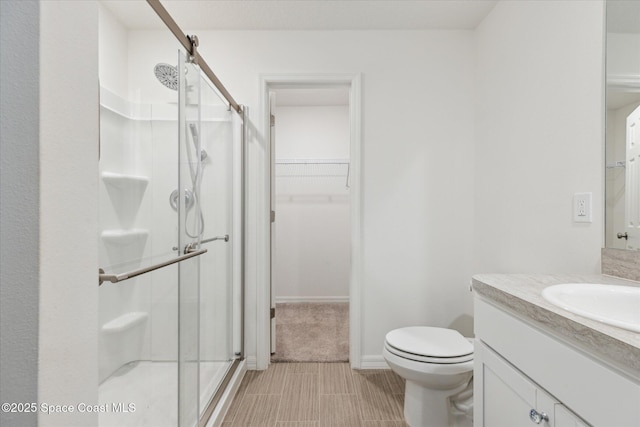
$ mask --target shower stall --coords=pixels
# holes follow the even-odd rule
[[[205,426],[232,376],[243,363],[243,222],[243,178],[244,111],[232,105],[203,69],[207,64],[166,33],[133,30],[119,18],[116,2],[103,1],[100,8],[100,127],[99,343],[99,372],[100,426]]]

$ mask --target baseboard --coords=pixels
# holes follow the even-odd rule
[[[361,357],[360,368],[361,370],[370,369],[390,369],[388,365],[384,359],[382,355],[365,355]]]
[[[282,303],[349,303],[349,296],[310,296],[306,297],[288,296],[283,296],[279,297],[275,297],[275,304]]]
[[[246,364],[247,371],[248,370],[256,370],[257,368],[257,357],[255,356],[248,356],[245,358]]]

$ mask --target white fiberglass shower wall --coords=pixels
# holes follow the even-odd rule
[[[100,403],[109,409],[100,414],[100,426],[194,426],[208,415],[206,409],[234,363],[241,355],[240,305],[241,301],[241,212],[242,118],[227,105],[169,32],[164,37],[156,37],[141,50],[132,31],[111,11],[109,2],[102,2],[100,9],[100,236],[100,267],[107,273],[115,275],[146,268],[187,255],[197,255],[180,262],[116,283],[105,281],[99,289],[99,355]],[[158,19],[149,7],[150,19]]]

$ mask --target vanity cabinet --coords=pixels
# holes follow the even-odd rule
[[[514,427],[539,425],[549,427],[611,427],[640,426],[640,380],[561,338],[551,331],[528,321],[524,313],[517,313],[481,297],[476,297],[474,305],[476,338],[474,356],[474,427]]]
[[[587,427],[586,423],[540,387],[483,343],[478,341],[475,348],[476,376],[476,381],[482,384],[482,392],[481,407],[482,421],[479,425],[495,427],[511,427],[539,425],[553,427]]]

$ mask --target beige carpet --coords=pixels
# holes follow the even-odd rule
[[[349,360],[349,345],[348,341],[349,331],[348,311],[349,303],[282,303],[276,305],[276,351],[272,356],[272,362],[344,362]]]

